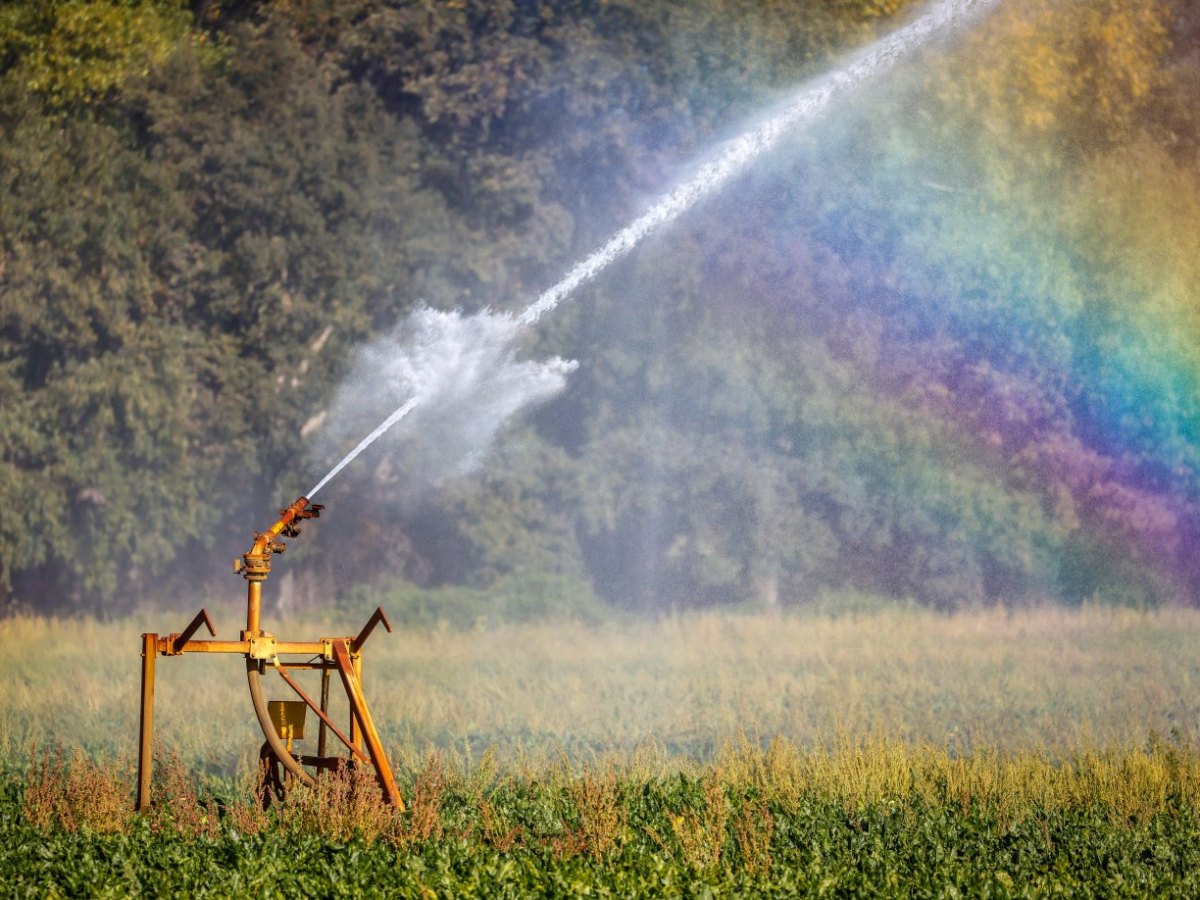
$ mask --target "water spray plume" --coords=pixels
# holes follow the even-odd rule
[[[551,398],[561,391],[575,363],[559,359],[529,361],[516,358],[521,329],[509,313],[468,315],[419,307],[401,322],[396,330],[360,350],[331,405],[331,415],[313,452],[320,458],[357,443],[307,496],[311,496],[381,435],[404,429],[411,453],[405,462],[407,491],[429,488],[469,471],[482,459],[501,426],[522,407]],[[360,441],[358,437],[369,430],[370,434]]]
[[[841,67],[805,85],[759,124],[726,143],[715,158],[701,166],[693,176],[667,193],[645,213],[612,236],[607,242],[572,268],[569,272],[511,321],[513,334],[531,325],[622,256],[632,251],[647,235],[674,220],[777,145],[782,137],[819,118],[835,101],[845,98],[863,83],[883,75],[929,41],[966,25],[998,0],[945,0],[908,24],[864,49]],[[429,398],[416,391],[351,451],[306,496],[311,497],[365,449]]]

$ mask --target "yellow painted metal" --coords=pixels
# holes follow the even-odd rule
[[[142,639],[141,699],[140,708],[137,794],[135,802],[136,812],[146,812],[150,806],[153,757],[153,727],[155,672],[156,659],[158,651],[158,635],[154,633],[143,633]]]
[[[187,642],[181,649],[180,653],[233,653],[246,656],[251,653],[253,643],[249,640],[235,641],[193,640]],[[275,655],[294,655],[321,656],[330,644],[328,639],[313,641],[286,641],[273,638]],[[176,655],[166,652],[168,638],[160,638],[158,641],[160,653],[164,655]]]
[[[274,700],[267,703],[271,721],[278,736],[288,741],[304,739],[307,705],[303,700],[298,701],[286,700]]]
[[[362,690],[362,646],[379,623],[391,632],[391,626],[382,610],[378,608],[355,637],[323,638],[317,641],[283,641],[261,628],[262,585],[271,571],[270,557],[287,549],[277,537],[297,537],[301,521],[317,517],[322,508],[303,497],[280,511],[280,519],[265,532],[256,532],[253,546],[235,562],[234,571],[242,574],[247,583],[247,624],[238,641],[193,639],[193,635],[202,625],[215,635],[208,613],[203,609],[182,632],[175,632],[163,637],[150,633],[143,635],[142,699],[137,810],[144,811],[149,807],[152,758],[154,677],[156,655],[176,656],[188,653],[236,653],[245,657],[252,704],[265,738],[264,759],[272,759],[285,773],[279,786],[316,783],[304,765],[320,772],[338,768],[345,760],[325,756],[326,733],[330,731],[361,761],[373,766],[386,799],[402,811],[404,805]],[[350,735],[343,734],[328,716],[330,670],[338,669],[350,707]],[[302,700],[265,701],[261,680],[266,665],[272,665]],[[318,755],[297,757],[292,752],[292,741],[304,738],[307,707],[311,707],[321,721]],[[319,707],[288,673],[284,669],[321,670],[321,697]],[[281,663],[280,656],[307,656],[307,660]]]
[[[286,683],[301,697],[305,704],[317,714],[321,722],[318,751],[318,757],[325,757],[326,731],[327,727],[351,752],[364,762],[371,763],[370,758],[341,731],[328,716],[329,669],[322,670],[322,692],[321,707],[317,706],[303,689],[288,674],[286,668],[276,663],[276,670]]]
[[[353,746],[359,753],[364,750],[363,730],[359,719],[355,714],[353,701],[351,701],[350,730],[350,738]],[[361,685],[362,681],[362,669],[361,654],[349,655],[349,663],[356,681]],[[339,647],[335,649],[335,661],[341,670],[342,663],[338,655],[343,648]],[[343,675],[344,686],[349,697],[351,695],[351,690]]]
[[[262,587],[261,580],[248,580],[247,591],[247,621],[246,634],[249,639],[255,637],[260,633],[261,601],[261,591]]]
[[[376,771],[378,781],[386,799],[403,813],[405,807],[381,741],[368,708],[360,680],[360,670],[350,659],[348,646],[339,643],[334,645],[334,657],[351,705],[352,720],[357,722]]]
[[[273,635],[262,634],[261,636],[250,638],[250,644],[249,657],[253,659],[264,660],[269,660],[277,656],[277,643]]]
[[[329,725],[328,720],[329,700],[330,672],[328,668],[323,668],[321,672],[320,716],[321,720],[319,729],[318,746],[318,757],[325,757],[327,750],[327,732]],[[332,654],[332,646],[329,650]]]

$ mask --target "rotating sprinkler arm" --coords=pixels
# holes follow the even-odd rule
[[[286,545],[274,540],[278,536],[294,537],[299,535],[300,529],[297,520],[317,518],[324,506],[316,504],[310,505],[308,498],[302,496],[289,506],[280,510],[280,519],[265,532],[257,532],[252,549],[244,556],[266,556],[267,551],[282,553]]]
[[[248,583],[247,606],[247,624],[244,639],[251,639],[261,636],[260,620],[261,612],[261,586],[270,572],[270,558],[272,553],[284,553],[287,545],[276,539],[280,536],[295,537],[300,534],[300,521],[318,517],[323,506],[311,503],[307,497],[302,496],[289,506],[280,510],[280,519],[264,532],[256,532],[254,542],[250,550],[234,561],[234,571],[243,575]]]

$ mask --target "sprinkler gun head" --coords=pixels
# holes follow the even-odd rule
[[[298,536],[301,532],[299,521],[319,517],[324,505],[310,504],[306,498],[301,497],[290,507],[280,510],[282,527],[279,533],[289,538]]]
[[[281,520],[288,517],[290,512],[294,518],[304,519],[318,518],[324,506],[320,504],[311,504],[306,497],[301,497],[290,506],[280,510]]]
[[[255,532],[255,540],[250,550],[234,561],[233,570],[235,574],[241,574],[249,581],[264,581],[270,571],[270,554],[282,554],[286,549],[286,543],[275,539],[281,535],[294,538],[300,534],[299,522],[306,519],[317,518],[324,507],[318,504],[311,504],[306,497],[300,497],[291,505],[280,510],[280,519],[265,532]]]

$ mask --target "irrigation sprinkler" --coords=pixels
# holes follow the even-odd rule
[[[260,629],[261,589],[270,571],[270,556],[286,549],[278,537],[297,537],[302,520],[316,518],[322,508],[309,499],[371,444],[423,401],[419,391],[391,414],[325,475],[311,491],[280,512],[280,519],[267,531],[256,533],[253,547],[234,564],[248,583],[247,624],[238,641],[197,640],[193,636],[203,624],[216,637],[208,612],[202,609],[183,631],[166,635],[143,633],[139,771],[136,809],[144,812],[150,802],[155,664],[158,656],[176,656],[191,652],[244,654],[252,703],[266,740],[260,754],[267,780],[276,797],[297,783],[312,786],[320,773],[346,765],[371,765],[387,800],[402,810],[404,806],[362,690],[362,646],[379,623],[392,630],[381,608],[376,610],[356,637],[322,638],[316,641],[284,641]],[[513,320],[518,327],[529,327],[617,259],[632,251],[648,234],[674,220],[778,144],[781,137],[821,116],[836,100],[849,95],[865,81],[886,74],[918,48],[994,6],[997,0],[943,0],[919,18],[867,47],[841,67],[805,85],[772,114],[723,146],[719,153],[577,265]],[[339,675],[350,708],[349,735],[338,729],[329,716],[329,685],[334,671]],[[304,739],[306,713],[312,709],[319,721],[318,747],[315,755],[296,753],[293,742]],[[263,676],[271,668],[299,700],[265,701]],[[312,669],[320,672],[320,700],[315,702],[290,673]],[[347,748],[347,757],[326,755],[329,732]]]
[[[280,512],[280,519],[265,532],[256,532],[251,549],[234,561],[234,571],[247,581],[247,625],[236,642],[194,638],[203,625],[214,639],[216,632],[206,609],[202,609],[181,632],[142,634],[141,704],[136,811],[143,812],[149,808],[151,793],[155,672],[157,656],[174,657],[189,653],[227,653],[244,655],[252,707],[266,739],[259,754],[264,780],[264,802],[279,798],[298,783],[312,787],[321,773],[347,766],[372,766],[385,799],[401,811],[404,805],[362,688],[362,654],[364,644],[378,625],[393,630],[382,608],[377,608],[356,636],[324,637],[314,641],[286,641],[261,629],[262,586],[270,572],[271,555],[285,552],[286,544],[278,538],[299,536],[302,521],[318,517],[323,507],[302,496]],[[335,672],[344,688],[350,713],[347,732],[338,727],[330,716],[330,683]],[[318,720],[316,753],[299,753],[294,742],[304,739],[306,716],[310,709]],[[264,681],[272,670],[291,695],[287,700],[266,700]],[[319,699],[315,699],[302,688],[295,675],[305,671],[317,671],[320,677]],[[330,734],[344,747],[344,755],[329,754]]]

